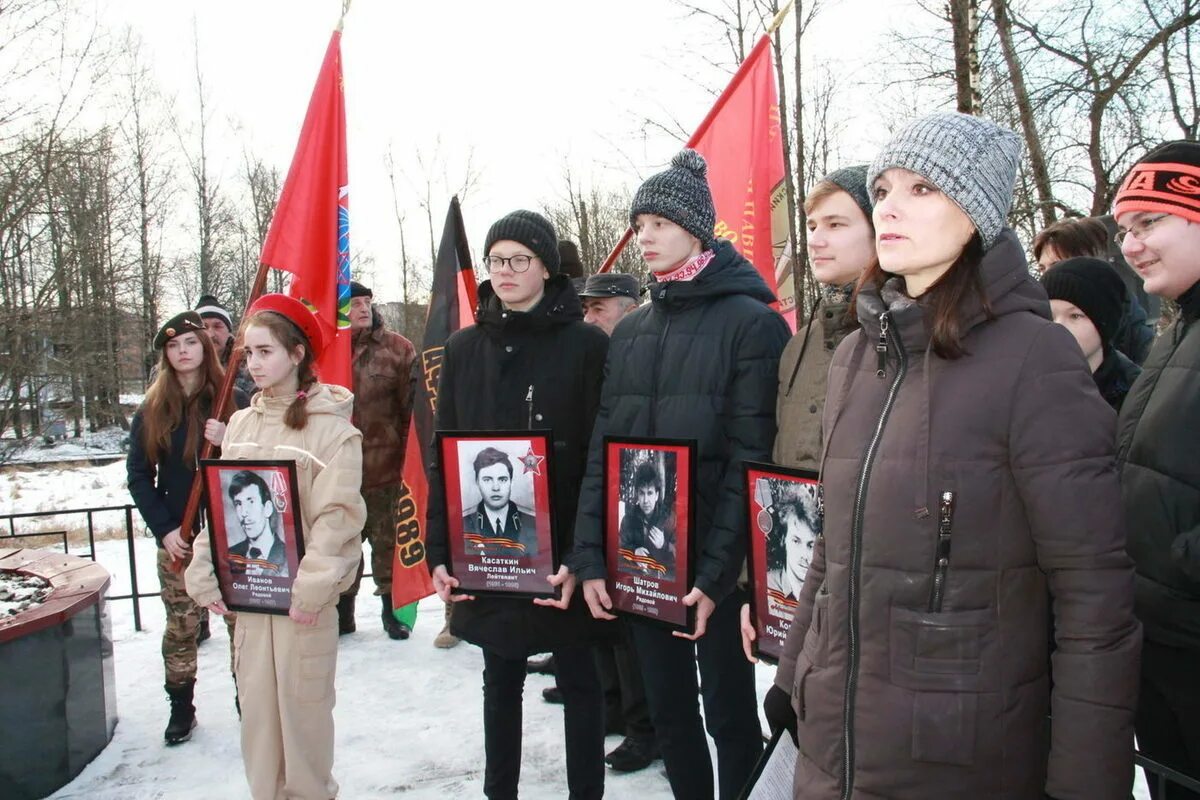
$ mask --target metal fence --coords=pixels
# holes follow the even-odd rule
[[[18,521],[27,521],[39,518],[57,518],[83,515],[86,519],[87,552],[75,551],[72,555],[82,555],[96,561],[95,514],[122,512],[130,578],[130,594],[108,595],[110,601],[132,601],[135,630],[142,631],[140,600],[159,596],[158,591],[142,592],[139,588],[135,547],[134,508],[132,504],[104,506],[48,512],[35,512],[0,514],[0,522],[8,529],[0,534],[0,548],[11,544],[18,547],[25,539],[53,537],[58,539],[65,554],[71,552],[68,530],[40,531],[18,529]]]
[[[1147,782],[1154,787],[1154,796],[1162,800],[1174,795],[1168,795],[1168,786],[1177,786],[1183,789],[1200,794],[1200,781],[1171,768],[1154,761],[1140,753],[1135,753],[1135,763],[1146,771]]]

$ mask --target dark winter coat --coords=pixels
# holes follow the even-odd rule
[[[858,329],[857,317],[850,312],[849,303],[830,304],[822,300],[814,309],[808,321],[788,343],[781,357],[778,371],[779,385],[776,407],[777,432],[773,452],[774,463],[790,467],[818,470],[821,446],[821,419],[825,400],[827,376],[835,348],[846,336]]]
[[[143,410],[139,408],[135,413],[130,428],[130,445],[127,457],[127,485],[135,505],[160,548],[164,536],[180,526],[192,484],[196,465],[185,463],[181,457],[186,445],[186,426],[181,424],[172,431],[169,452],[161,456],[157,464],[151,463],[147,456],[143,438],[144,423],[142,417]],[[235,387],[233,399],[236,410],[249,405],[249,397]],[[197,514],[195,529],[203,522],[202,514]]]
[[[635,503],[629,503],[619,526],[619,548],[633,551],[645,549],[649,557],[670,569],[673,574],[676,552],[676,519],[672,512],[664,508],[661,503],[647,517]],[[657,528],[663,532],[662,546],[655,546],[650,535],[650,528]]]
[[[1118,423],[1119,460],[1130,553],[1136,565],[1136,609],[1148,639],[1161,644],[1200,652],[1200,321],[1200,283],[1180,298],[1181,315],[1174,325],[1160,336],[1139,377],[1126,398]]]
[[[946,361],[929,350],[924,307],[891,288],[860,292],[858,308],[862,331],[847,338],[835,353],[825,414],[824,536],[814,555],[775,683],[790,693],[799,721],[800,752],[793,794],[803,800],[941,798],[1041,800],[1044,791],[1061,800],[1127,799],[1133,775],[1133,720],[1141,636],[1132,608],[1132,567],[1126,554],[1113,449],[1114,413],[1099,397],[1078,346],[1066,329],[1051,322],[1046,294],[1029,275],[1017,238],[1006,230],[980,265],[993,320],[972,295],[964,320],[966,356]],[[946,524],[939,522],[945,492],[954,493]],[[1049,653],[1051,618],[1057,647]]]
[[[412,368],[416,351],[408,339],[388,329],[374,309],[372,328],[355,332],[352,341],[352,364],[354,403],[352,423],[363,435],[363,491],[400,484],[413,401],[413,381]]]
[[[1093,378],[1101,395],[1116,411],[1120,412],[1124,400],[1140,373],[1141,368],[1117,349],[1109,348],[1101,364],[1093,374]]]
[[[696,440],[695,526],[696,586],[717,604],[734,588],[745,559],[747,537],[744,516],[743,460],[768,460],[775,434],[774,407],[779,357],[791,333],[782,317],[766,304],[776,299],[755,269],[724,240],[717,241],[713,261],[691,282],[650,283],[651,303],[631,312],[618,323],[610,345],[602,403],[596,422],[576,527],[576,548],[569,565],[580,580],[604,578],[603,529],[603,438],[607,435]]]
[[[436,430],[553,430],[553,480],[555,532],[560,557],[571,550],[579,487],[585,465],[587,445],[598,406],[608,339],[600,329],[584,323],[580,301],[566,276],[557,275],[547,280],[544,299],[529,312],[505,311],[488,281],[480,285],[476,324],[455,333],[446,342],[441,367],[435,423]],[[529,599],[481,598],[455,604],[451,630],[459,637],[512,658],[598,638],[602,627],[587,612],[581,592],[576,593],[567,612],[534,605]],[[429,510],[427,520],[427,562],[431,568],[448,563],[446,508],[440,492],[441,472],[436,453],[431,458]]]
[[[258,392],[257,386],[249,373],[245,354],[242,355],[234,382],[235,388],[244,393],[248,399]],[[219,358],[224,369],[228,370],[228,363],[235,345],[235,337],[230,337],[227,341]]]
[[[1147,358],[1155,339],[1154,321],[1148,319],[1147,313],[1133,293],[1127,291],[1120,323],[1112,345],[1136,365],[1141,365]]]

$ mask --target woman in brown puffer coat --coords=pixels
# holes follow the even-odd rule
[[[1128,797],[1132,781],[1132,727],[1140,642],[1113,455],[1114,412],[1099,396],[1078,347],[1065,329],[1052,324],[1045,292],[1029,275],[1020,245],[1004,224],[1020,153],[1019,137],[980,118],[945,112],[918,120],[896,135],[868,170],[880,265],[864,279],[856,303],[862,330],[848,337],[834,355],[823,422],[824,548],[809,572],[785,654],[765,704],[772,727],[797,725],[799,749],[793,794],[806,800],[931,798],[1100,799]]]

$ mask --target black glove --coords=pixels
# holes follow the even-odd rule
[[[772,735],[781,729],[787,729],[794,743],[798,746],[797,719],[789,694],[777,686],[772,685],[765,697],[763,703],[764,712]]]

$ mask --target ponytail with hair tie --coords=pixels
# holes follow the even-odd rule
[[[315,388],[317,381],[312,369],[310,360],[306,358],[299,368],[300,387],[296,394],[295,398],[289,406],[284,417],[285,424],[294,429],[299,430],[306,426],[308,413],[306,405],[310,390]]]

